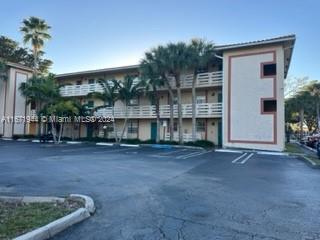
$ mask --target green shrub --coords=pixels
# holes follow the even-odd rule
[[[190,146],[194,146],[206,148],[211,148],[215,146],[216,145],[212,142],[207,140],[198,140],[195,142],[188,142],[183,145]]]
[[[16,134],[12,136],[12,139],[16,140],[19,139],[30,139],[35,138],[35,136],[30,134]]]

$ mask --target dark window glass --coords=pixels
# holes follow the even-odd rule
[[[88,82],[90,84],[94,84],[95,82],[95,80],[93,79],[89,79]]]
[[[263,67],[263,76],[272,76],[276,75],[276,64],[264,64]]]
[[[263,112],[276,112],[277,110],[277,101],[275,100],[264,100],[263,103]]]
[[[82,81],[81,80],[77,80],[76,83],[76,85],[81,85],[82,83]]]

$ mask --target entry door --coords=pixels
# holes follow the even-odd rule
[[[222,121],[221,118],[218,122],[218,146],[222,146]]]
[[[157,134],[157,123],[155,122],[151,122],[151,140],[156,140]]]
[[[91,124],[87,124],[87,136],[88,138],[92,138],[93,134],[93,125]]]

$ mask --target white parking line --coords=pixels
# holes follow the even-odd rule
[[[247,153],[245,153],[243,154],[237,158],[232,161],[232,163],[236,163],[237,161],[241,159],[247,155]]]
[[[247,162],[254,154],[255,153],[250,153],[252,154],[248,154],[250,155],[248,156],[243,160],[239,163],[242,164],[243,164]]]
[[[182,155],[175,158],[179,159],[185,159],[193,157],[202,155],[213,151],[202,151],[200,152],[194,152],[184,155]]]
[[[245,153],[243,154],[232,161],[232,163],[237,164],[244,164],[255,154],[253,153],[249,153],[251,154],[247,153]],[[241,160],[243,161],[240,161]]]

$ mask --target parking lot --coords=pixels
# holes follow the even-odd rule
[[[97,208],[96,214],[88,220],[73,227],[54,237],[55,240],[70,239],[197,239],[320,239],[320,170],[312,169],[295,157],[264,155],[253,153],[223,153],[205,150],[181,148],[165,148],[80,145],[58,145],[8,141],[0,141],[0,195],[45,195],[64,196],[72,193],[89,194],[95,201]]]

